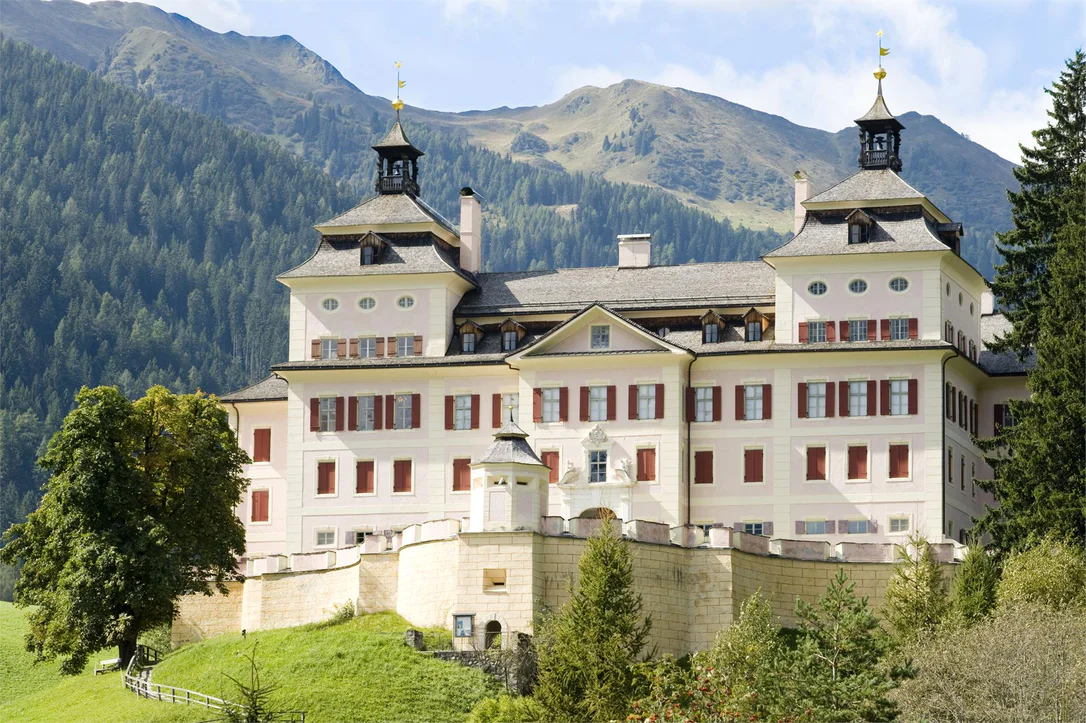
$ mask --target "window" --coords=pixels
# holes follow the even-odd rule
[[[507,573],[505,569],[483,569],[483,583],[484,589],[493,589],[504,590],[506,587],[507,577]],[[493,621],[487,624],[488,629],[492,622],[497,622]],[[498,633],[500,633],[500,622],[497,627],[499,627]],[[487,636],[493,634],[488,631]],[[487,649],[492,645],[486,645]]]
[[[964,455],[960,455],[960,487],[961,491],[965,492],[965,459]]]
[[[717,343],[719,340],[719,326],[717,322],[713,321],[705,324],[703,328],[703,343]]]
[[[376,306],[376,300],[372,297],[364,297],[359,300],[358,304],[360,308],[364,311],[369,311],[373,310]]]
[[[892,479],[907,479],[909,476],[909,470],[910,448],[908,444],[889,444],[889,477]]]
[[[514,392],[510,393],[502,393],[501,400],[503,419],[508,420],[516,421],[518,415],[519,405],[519,393]]]
[[[902,533],[908,533],[910,530],[910,518],[906,516],[891,516],[889,519],[889,531],[891,534]]]
[[[848,412],[850,417],[862,417],[868,415],[868,381],[850,381],[848,384]]]
[[[467,332],[462,332],[461,337],[461,351],[464,353],[474,353],[476,344],[476,335],[472,330]]]
[[[375,248],[372,246],[364,246],[362,249],[362,265],[373,265],[375,258]]]
[[[656,452],[655,448],[638,448],[636,451],[636,477],[637,481],[656,481]]]
[[[470,430],[472,427],[472,396],[468,393],[454,396],[454,430]]]
[[[356,487],[355,494],[374,494],[375,490],[375,464],[373,460],[360,460],[356,462]]]
[[[849,520],[846,524],[847,534],[866,534],[869,530],[869,524],[868,520]]]
[[[849,227],[849,243],[852,244],[867,243],[869,240],[869,228],[866,224],[858,223],[852,223]]]
[[[400,357],[409,357],[414,355],[414,336],[396,336],[396,354]]]
[[[606,471],[608,452],[603,450],[591,450],[589,454],[589,479],[590,483],[607,482],[607,469]]]
[[[457,492],[466,491],[470,491],[470,458],[459,458],[453,460],[452,471],[452,491]]]
[[[413,426],[413,400],[411,394],[397,394],[394,398],[394,429],[411,429]]]
[[[398,298],[396,304],[401,309],[409,309],[413,307],[415,302],[413,298],[410,296],[405,295]]]
[[[866,445],[850,445],[848,448],[848,480],[857,481],[867,480],[868,476],[868,449]]]
[[[558,422],[560,419],[560,388],[551,387],[542,389],[542,421],[546,423]]]
[[[970,317],[974,315],[975,308],[973,302],[971,302],[969,308]]]
[[[262,428],[260,429],[254,429],[253,434],[254,439],[252,461],[255,463],[270,462],[271,434],[271,428]]]
[[[371,431],[375,429],[375,411],[376,397],[372,395],[359,396],[357,402],[358,406],[357,423],[357,431]]]
[[[826,382],[813,382],[807,384],[807,418],[822,418],[826,417]]]
[[[809,284],[808,289],[809,294],[813,296],[820,296],[826,294],[828,288],[824,281],[814,281]]]
[[[948,484],[953,484],[953,478],[952,474],[953,470],[953,453],[952,448],[948,447],[947,452],[947,462],[946,466],[947,472],[947,480]]]
[[[826,534],[826,521],[823,520],[819,521],[803,521],[803,533],[809,535],[821,535]]]
[[[710,422],[714,420],[713,407],[714,387],[695,387],[695,422]]]
[[[503,351],[514,351],[517,346],[517,330],[508,330],[503,332],[502,339],[502,347]]]
[[[744,522],[742,526],[743,528],[741,531],[747,534],[762,536],[763,535],[764,523],[762,522]]]
[[[815,321],[811,322],[808,322],[808,339],[809,343],[815,343],[826,342],[827,340],[826,326],[827,322],[823,321]]]
[[[376,337],[361,337],[358,341],[359,358],[372,358],[376,357]]]
[[[556,484],[559,480],[559,451],[543,451],[540,456],[543,464],[549,468],[549,476],[548,480],[550,484]]]
[[[868,285],[866,281],[862,279],[855,279],[850,281],[848,287],[850,292],[858,295],[863,294],[868,290]]]
[[[949,343],[954,343],[954,328],[951,322],[947,320],[944,327],[944,339]]]
[[[608,401],[608,387],[604,386],[593,386],[589,388],[589,421],[597,422],[600,421],[607,421],[608,417],[607,413]]]
[[[959,291],[958,298],[959,306],[963,305],[964,298],[962,293],[960,292]]]
[[[336,431],[337,417],[336,413],[337,402],[337,398],[333,397],[321,397],[319,400],[319,431],[324,432]]]
[[[322,301],[322,307],[327,311],[332,312],[336,311],[339,307],[339,303],[337,299],[333,298],[327,298]]]
[[[806,469],[806,479],[809,481],[826,481],[827,477],[826,470],[826,461],[827,455],[825,446],[811,446],[806,449],[807,460]]]
[[[907,415],[909,412],[909,380],[905,379],[895,379],[890,381],[890,415]]]
[[[331,546],[335,545],[335,540],[336,534],[335,530],[325,529],[327,530],[316,530],[316,546],[321,547]]]
[[[890,340],[905,340],[909,338],[909,318],[890,318]]]
[[[744,483],[760,483],[764,481],[764,450],[760,448],[749,448],[744,450]]]
[[[264,489],[253,490],[251,494],[251,500],[250,521],[254,523],[261,523],[269,521],[269,490]]]
[[[949,282],[947,282],[945,288],[946,296],[950,298],[951,291],[951,287]]]
[[[609,349],[609,343],[610,325],[593,325],[591,328],[591,349]]]
[[[667,327],[662,327],[657,330],[657,336],[661,338],[666,337],[670,333],[670,329]]]
[[[746,323],[746,341],[760,341],[762,338],[762,326],[760,321],[751,321]]]
[[[764,385],[744,385],[744,420],[762,420],[764,417],[763,400],[764,390]]]
[[[868,341],[868,320],[851,320],[848,322],[849,336],[849,341],[853,342]]]
[[[401,459],[393,461],[393,493],[410,493],[412,490],[412,461]]]
[[[317,465],[317,482],[316,495],[336,495],[336,465],[335,461],[320,461]]]
[[[320,342],[321,359],[338,359],[339,353],[339,340],[334,338],[322,338]]]
[[[971,483],[971,496],[975,498],[976,494],[975,471],[975,463],[971,463],[971,473],[970,477]]]
[[[643,420],[656,418],[656,384],[639,384],[637,390],[638,412],[638,419]]]
[[[709,450],[695,451],[694,458],[695,469],[694,480],[695,484],[709,484],[713,483],[713,452]]]
[[[889,286],[892,291],[900,293],[905,292],[908,288],[909,284],[908,280],[902,277],[895,277],[889,282]]]

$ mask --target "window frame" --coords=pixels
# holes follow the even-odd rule
[[[247,525],[252,526],[256,526],[271,525],[271,489],[266,485],[251,486],[248,492],[249,513]],[[257,492],[264,492],[267,496],[267,519],[258,521],[253,519],[253,513],[254,509],[253,498]]]
[[[804,528],[804,535],[827,535],[826,528],[827,520],[823,519],[821,520],[803,520]],[[810,525],[821,525],[821,531],[811,529]]]
[[[871,448],[869,442],[865,441],[846,442],[846,457],[845,480],[845,484],[865,484],[872,482],[872,467]],[[860,448],[864,449],[865,467],[864,476],[854,478],[849,476],[849,460],[852,448]]]
[[[695,406],[694,423],[714,422],[713,408],[714,386],[694,386],[695,394]]]
[[[318,426],[317,433],[332,433],[336,432],[337,422],[337,396],[324,395],[318,397]]]
[[[827,419],[827,381],[810,381],[806,383],[806,398],[807,402],[806,419]],[[815,404],[816,400],[821,400],[821,414],[812,414],[812,410],[818,411]],[[814,388],[820,388],[820,394],[813,394]]]
[[[376,347],[377,338],[374,336],[360,336],[358,339],[358,351],[360,359],[377,358]]]
[[[470,495],[471,491],[471,471],[470,469],[471,457],[454,457],[450,461],[450,468],[451,476],[449,493],[455,495]],[[468,462],[468,483],[466,489],[456,489],[456,461],[465,460]]]
[[[415,496],[414,461],[412,457],[392,457],[391,464],[390,496]],[[397,462],[408,462],[410,466],[409,468],[410,476],[410,488],[406,491],[395,491],[395,470]]]
[[[909,385],[910,379],[906,378],[890,378],[889,385],[890,402],[889,406],[890,412],[889,416],[909,416]],[[895,403],[898,404],[896,408],[900,411],[895,411]]]
[[[656,418],[656,383],[637,383],[637,420],[642,421]]]
[[[271,443],[272,427],[266,424],[252,427],[253,449],[252,464],[267,465],[271,465],[272,447]],[[267,430],[268,434],[268,458],[264,460],[256,460],[257,431]]]
[[[848,413],[849,417],[864,417],[871,416],[869,413],[871,409],[870,401],[868,391],[869,380],[849,380],[845,382],[848,386]],[[858,387],[859,393],[855,391]]]
[[[907,317],[891,317],[889,320],[889,340],[894,341],[909,340],[909,323],[910,319]]]
[[[742,521],[743,529],[739,532],[759,536],[764,536],[764,527],[765,523],[764,519],[759,521]]]
[[[359,298],[357,305],[360,311],[364,313],[372,313],[377,308],[378,304],[376,297],[370,296],[366,296]],[[364,304],[368,301],[372,301],[372,305],[368,307]]]
[[[338,527],[332,526],[322,526],[314,529],[314,548],[328,549],[337,547],[338,539]],[[332,538],[330,543],[320,543],[320,536],[323,534],[331,534]]]
[[[339,357],[339,338],[327,337],[320,337],[320,349],[321,353],[320,360],[337,360]]]
[[[413,394],[409,393],[393,393],[393,430],[408,430],[413,428]],[[401,425],[401,417],[406,415],[406,423]]]
[[[589,393],[589,422],[603,422],[608,421],[608,391],[609,387],[606,385],[591,385],[588,387]]]
[[[853,278],[848,283],[846,287],[851,295],[856,296],[861,296],[866,294],[870,288],[870,286],[866,279],[862,278]],[[853,288],[854,286],[863,287],[858,290]]]
[[[607,469],[608,457],[608,450],[598,449],[588,450],[588,460],[589,484],[602,484],[608,481]]]
[[[356,395],[356,427],[354,431],[376,431],[375,423],[376,419],[376,408],[380,401],[380,396],[372,394],[360,394]],[[368,411],[368,426],[363,427],[363,422],[367,415],[364,414],[363,405],[363,399],[368,399],[370,407]]]
[[[453,395],[453,431],[468,431],[472,429],[472,412],[473,408],[472,399],[472,394],[469,393],[465,394],[457,394]]]
[[[744,384],[744,406],[743,421],[765,421],[764,398],[764,384]]]
[[[371,245],[365,245],[362,247],[361,260],[361,265],[366,266],[375,264],[376,260],[376,248]]]
[[[848,325],[849,335],[848,342],[865,342],[869,340],[868,332],[869,324],[869,319],[848,319]],[[857,330],[861,330],[857,339]]]
[[[748,321],[746,325],[745,341],[749,342],[762,340],[762,327],[760,321]]]
[[[751,444],[749,445],[744,445],[742,457],[743,467],[743,473],[741,480],[744,487],[749,486],[764,486],[768,484],[768,477],[766,474],[767,458],[765,445],[759,444]],[[753,451],[757,451],[761,452],[761,461],[760,480],[748,481],[746,478],[746,461],[747,453]]]
[[[321,307],[324,312],[329,313],[337,313],[341,305],[337,297],[324,297],[321,302]]]
[[[561,422],[561,386],[541,387],[541,415],[542,419],[541,423],[552,424]],[[552,414],[547,414],[549,410]]]
[[[808,335],[808,343],[827,343],[827,324],[831,323],[824,320],[807,321]],[[818,332],[816,335],[816,329]]]
[[[518,332],[514,329],[510,330],[502,331],[502,350],[506,352],[516,351],[518,340]]]
[[[808,295],[816,297],[825,296],[829,290],[829,284],[823,279],[816,279],[809,282],[806,288]],[[820,291],[816,291],[817,287],[821,289]]]
[[[398,297],[395,303],[397,308],[402,311],[406,311],[412,309],[416,302],[413,296],[409,294],[405,294]]]
[[[900,294],[906,293],[911,285],[909,280],[905,277],[901,276],[897,276],[890,279],[888,283],[888,287],[893,293]],[[894,281],[904,281],[904,287],[900,289],[894,288]]]
[[[396,341],[396,356],[402,358],[415,356],[414,351],[414,334],[402,334],[394,337]]]
[[[476,335],[474,331],[465,331],[461,333],[460,342],[461,352],[465,354],[473,354],[476,350]]]
[[[715,343],[719,343],[720,339],[720,331],[719,324],[715,321],[711,321],[703,324],[703,337],[702,342],[706,344]]]
[[[850,519],[846,521],[846,529],[844,534],[849,535],[871,534],[870,527],[870,521],[867,519]],[[853,525],[857,525],[857,529],[862,523],[863,529],[859,529],[853,530]]]
[[[594,324],[590,326],[590,349],[597,350],[610,350],[610,336],[611,324]]]
[[[378,488],[378,467],[376,459],[372,457],[355,457],[355,464],[356,476],[353,497],[373,497],[377,496]],[[358,492],[357,479],[357,465],[361,462],[368,462],[372,463],[373,469],[373,492]]]
[[[887,535],[907,535],[911,533],[912,529],[912,522],[911,515],[903,514],[892,514],[888,516],[887,525]],[[902,530],[894,530],[894,523],[904,521],[906,527]]]
[[[805,484],[827,484],[830,480],[830,462],[831,458],[829,444],[823,441],[805,443],[804,448],[803,468],[804,478],[803,480]],[[823,479],[812,479],[808,477],[808,471],[809,467],[808,462],[811,449],[822,449],[824,456],[825,475]]]

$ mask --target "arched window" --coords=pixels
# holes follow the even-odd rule
[[[502,644],[502,626],[499,621],[493,620],[486,623],[484,639],[484,649],[500,648]]]

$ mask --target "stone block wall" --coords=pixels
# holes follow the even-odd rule
[[[227,583],[228,595],[192,595],[184,597],[179,601],[178,610],[171,632],[171,641],[174,647],[187,642],[197,641],[229,632],[237,632],[241,629],[242,607],[242,583],[238,582]]]
[[[397,583],[396,611],[414,625],[424,627],[434,626],[449,627],[456,602],[457,591],[459,538],[404,544],[397,553],[399,561]]]

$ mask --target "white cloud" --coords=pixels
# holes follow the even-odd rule
[[[575,89],[587,86],[605,87],[620,82],[628,77],[619,72],[604,65],[591,66],[593,67],[577,66],[566,66],[555,71],[554,87],[558,97]]]
[[[478,20],[490,15],[504,15],[508,13],[510,6],[510,0],[443,0],[443,13],[446,20],[455,21]],[[480,12],[476,13],[472,6],[478,6]]]
[[[241,8],[240,0],[140,0],[147,4],[154,5],[167,12],[180,14],[198,24],[220,33],[224,33],[232,30],[241,33],[247,33],[252,27],[252,19]],[[93,0],[79,0],[88,4]]]

